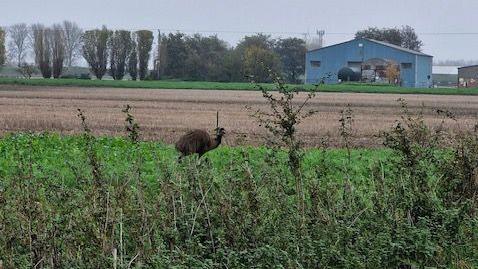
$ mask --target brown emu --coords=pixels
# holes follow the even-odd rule
[[[212,137],[204,130],[200,130],[198,129],[189,131],[178,140],[175,145],[176,150],[180,152],[180,159],[185,156],[197,153],[200,157],[207,152],[216,148],[221,144],[221,140],[225,133],[225,128],[216,128],[216,137]]]

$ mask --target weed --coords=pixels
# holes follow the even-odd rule
[[[304,215],[304,203],[303,180],[301,173],[301,164],[303,156],[303,144],[297,136],[297,127],[303,119],[307,118],[318,112],[314,110],[305,111],[307,103],[315,96],[315,90],[308,92],[306,98],[298,105],[294,105],[294,99],[299,93],[299,88],[288,88],[282,78],[270,71],[269,72],[277,88],[278,96],[270,92],[259,84],[257,86],[261,91],[263,96],[266,100],[270,107],[270,111],[265,111],[257,110],[251,116],[257,120],[260,125],[267,129],[273,137],[267,142],[275,147],[286,147],[288,154],[288,163],[291,171],[296,181],[296,193],[298,200],[298,208]]]
[[[125,129],[127,133],[130,140],[134,143],[138,143],[139,139],[139,129],[140,129],[139,125],[135,120],[131,112],[132,107],[128,104],[127,104],[123,110],[121,111],[126,114],[126,118],[125,120],[126,124]]]

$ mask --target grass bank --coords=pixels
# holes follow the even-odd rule
[[[161,89],[196,89],[219,90],[257,90],[256,85],[249,83],[227,82],[210,82],[161,80],[159,81],[134,81],[94,80],[68,79],[30,79],[8,78],[0,78],[0,84],[15,85],[44,86],[56,86],[60,87],[65,86],[90,87],[130,88]],[[324,85],[320,86],[319,91],[324,92],[343,92],[366,93],[384,93],[407,94],[427,94],[450,95],[478,95],[478,89],[431,88],[429,89],[405,88],[385,85],[361,84],[352,84],[328,85]],[[297,87],[303,90],[310,90],[316,87],[312,85],[288,85],[292,87]],[[260,84],[265,88],[271,90],[275,88],[273,84]]]

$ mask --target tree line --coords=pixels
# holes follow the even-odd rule
[[[304,40],[297,38],[273,39],[269,35],[260,34],[244,37],[235,48],[228,47],[226,42],[215,36],[206,37],[198,35],[189,36],[182,33],[171,33],[162,37],[160,50],[160,74],[166,77],[191,80],[226,81],[246,81],[269,82],[269,71],[281,74],[288,82],[295,83],[300,81],[301,76],[305,71],[305,58],[306,48]]]
[[[23,23],[13,25],[5,29],[0,29],[0,66],[8,60],[24,70],[33,66],[25,63],[29,52],[34,56],[34,64],[44,78],[60,78],[64,72],[64,67],[71,67],[82,58],[87,62],[92,73],[97,79],[101,79],[108,73],[114,80],[123,80],[127,74],[132,79],[172,79],[208,81],[241,82],[245,81],[270,82],[270,71],[279,74],[289,83],[300,83],[305,72],[306,42],[299,38],[282,38],[274,39],[264,34],[245,36],[234,48],[216,35],[204,36],[198,34],[188,35],[180,32],[165,34],[158,34],[156,43],[153,32],[148,30],[131,31],[125,30],[112,30],[104,26],[102,28],[84,31],[74,22],[66,21],[51,26],[40,24],[28,25]],[[356,32],[356,38],[365,37],[385,41],[419,51],[422,45],[412,27],[405,26],[401,28],[370,28]],[[150,72],[148,67],[151,58],[153,58],[153,68]],[[8,43],[5,47],[7,37]]]
[[[132,31],[124,30],[112,30],[104,26],[102,28],[84,31],[74,22],[65,21],[51,26],[40,24],[28,25],[24,23],[16,24],[4,29],[0,29],[0,66],[8,61],[22,70],[36,68],[44,78],[60,78],[67,67],[71,67],[82,58],[86,61],[92,74],[98,79],[102,79],[108,73],[114,80],[123,80],[127,74],[132,80],[159,79],[173,79],[207,81],[232,81],[236,82],[247,81],[268,82],[270,71],[283,75],[288,82],[298,83],[305,71],[305,61],[306,45],[304,40],[297,38],[272,39],[269,35],[260,34],[244,37],[235,48],[216,36],[188,35],[180,32],[156,35],[158,41],[154,42],[154,32],[147,30]],[[29,55],[35,60],[33,65],[26,63]],[[151,57],[153,57],[153,71],[148,68]],[[152,48],[156,42],[156,48]]]
[[[65,66],[70,68],[80,56],[80,47],[83,31],[74,22],[64,21],[65,22],[48,26],[38,23],[30,26],[24,23],[16,24],[11,26],[6,29],[0,29],[0,65],[5,63],[8,60],[17,66],[21,72],[26,71],[30,76],[36,66],[44,78],[58,78],[62,75]],[[27,57],[31,54],[34,60],[34,65],[27,63]],[[5,36],[9,37],[7,43]],[[5,49],[6,42],[8,50]]]

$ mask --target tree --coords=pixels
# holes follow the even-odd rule
[[[207,68],[204,62],[202,62],[202,58],[199,51],[196,49],[188,49],[187,52],[187,56],[185,60],[184,71],[184,75],[183,79],[195,81],[206,80],[207,72]]]
[[[161,68],[161,74],[168,77],[199,81],[203,80],[212,81],[230,81],[226,64],[228,57],[229,51],[227,43],[215,36],[202,36],[198,34],[190,36],[178,32],[174,34],[170,34],[161,38],[160,54]]]
[[[24,23],[16,24],[9,27],[8,32],[10,39],[8,44],[9,50],[9,57],[16,63],[19,68],[24,60],[26,56],[27,51],[29,47],[29,38],[30,40],[29,30],[28,26]]]
[[[401,34],[399,30],[395,28],[386,28],[382,30],[383,37],[382,41],[385,41],[391,44],[395,44],[396,45],[401,46],[402,42],[402,39]]]
[[[269,72],[279,73],[280,69],[280,61],[278,56],[274,51],[275,40],[271,39],[269,35],[259,34],[252,36],[245,36],[244,38],[235,48],[237,55],[242,61],[241,72],[241,80],[247,80],[249,76],[254,78],[252,79],[257,82],[263,82],[270,81]]]
[[[128,70],[130,77],[131,75],[132,80],[137,80],[138,69],[137,68],[138,62],[137,49],[136,38],[136,34],[132,34],[131,43],[131,50],[130,54],[128,58]]]
[[[387,79],[388,79],[389,83],[391,83],[395,84],[396,78],[397,80],[400,74],[400,73],[397,66],[393,64],[388,64],[385,71]]]
[[[236,47],[237,50],[243,50],[248,47],[254,46],[265,49],[270,50],[274,49],[275,42],[269,35],[265,35],[260,33],[252,36],[245,36],[243,39]]]
[[[294,38],[287,38],[285,39],[279,39],[275,46],[275,50],[279,57],[281,61],[282,72],[287,81],[291,83],[299,83],[299,76],[305,73],[305,63],[306,45],[304,39]]]
[[[243,62],[245,75],[251,78],[256,82],[271,82],[270,72],[277,73],[279,69],[280,63],[277,54],[270,50],[255,45],[246,48],[244,54]]]
[[[179,32],[175,34],[171,33],[166,37],[162,38],[161,51],[162,72],[165,76],[177,78],[183,78],[185,75],[185,69],[186,59],[188,55],[185,39],[185,35]]]
[[[150,57],[150,53],[152,48],[153,38],[153,34],[151,31],[145,30],[141,30],[136,32],[137,36],[137,42],[138,62],[139,66],[138,71],[140,79],[142,80],[146,77],[148,70],[148,65]]]
[[[407,26],[402,26],[401,30],[400,30],[402,42],[402,47],[417,51],[421,51],[421,47],[423,46],[423,41],[419,40],[417,34],[416,34],[414,29],[410,26],[406,25]]]
[[[51,29],[45,27],[41,24],[33,24],[32,27],[33,45],[35,57],[35,62],[39,68],[41,73],[44,78],[50,78],[52,74],[51,63],[51,55],[52,57],[51,44],[52,38]]]
[[[107,70],[108,54],[108,43],[109,37],[112,33],[104,25],[101,30],[97,29],[88,31],[85,32],[82,39],[83,41],[83,56],[88,63],[92,71],[98,79],[102,79],[105,74]]]
[[[235,49],[242,60],[242,73],[243,80],[247,77],[252,77],[255,82],[266,82],[270,81],[269,72],[278,73],[280,72],[280,62],[279,57],[275,51],[274,53],[274,48],[275,40],[273,40],[267,35],[259,34],[252,36],[247,36],[237,45]]]
[[[224,57],[227,51],[227,44],[216,36],[203,37],[197,34],[192,36],[187,36],[185,39],[187,54],[185,65],[185,79],[194,80],[221,81],[226,80],[224,69]]]
[[[238,50],[231,48],[226,53],[223,60],[224,64],[224,72],[225,80],[230,82],[235,81],[244,81],[243,62],[241,57],[242,57]]]
[[[65,63],[67,67],[71,67],[74,63],[81,55],[81,40],[83,33],[82,29],[78,27],[76,23],[68,21],[64,21],[62,24],[64,33],[65,51]]]
[[[54,78],[59,78],[63,70],[63,65],[65,58],[65,37],[62,25],[58,24],[53,25],[52,34],[51,38],[52,38],[51,45],[52,43],[52,72]]]
[[[364,30],[360,30],[355,34],[355,38],[366,38],[373,39],[386,42],[416,51],[420,51],[423,44],[419,39],[413,28],[407,25],[400,29],[396,28],[384,28],[380,29],[375,27],[370,27]]]
[[[0,66],[4,65],[6,61],[5,41],[5,31],[0,26]]]
[[[132,47],[132,43],[131,34],[129,31],[121,30],[117,30],[111,35],[109,49],[110,47],[110,73],[114,80],[122,80],[125,74],[126,64],[127,59],[131,52]]]
[[[384,41],[388,43],[400,46],[402,45],[402,39],[400,31],[396,28],[384,28],[380,29],[375,27],[370,27],[364,30],[357,31],[355,35],[355,38],[367,38],[376,40],[380,41]]]

